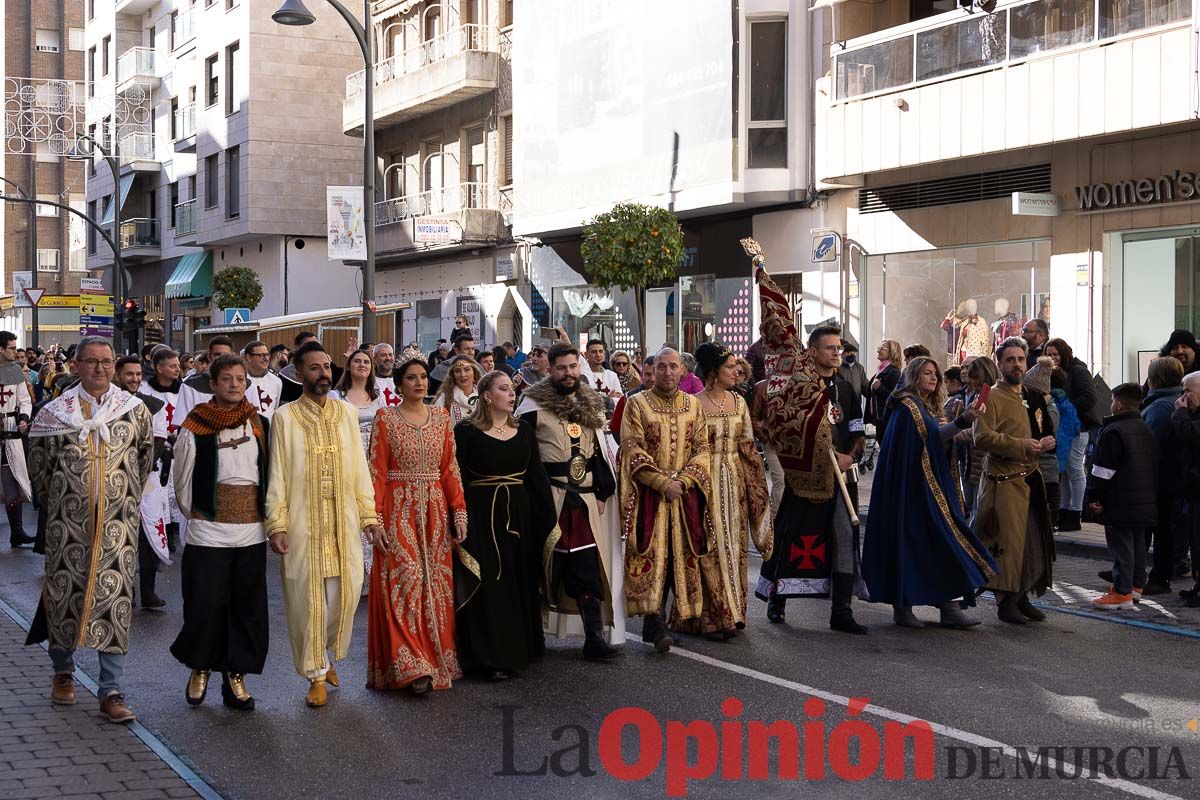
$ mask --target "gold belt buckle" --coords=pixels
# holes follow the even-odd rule
[[[570,460],[568,466],[568,477],[572,484],[581,484],[587,475],[587,460],[581,455],[575,455]]]

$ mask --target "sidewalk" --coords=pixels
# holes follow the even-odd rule
[[[75,800],[150,800],[158,798],[189,798],[201,796],[165,761],[148,747],[130,726],[110,723],[99,715],[97,698],[77,679],[76,686],[78,702],[73,706],[53,706],[49,699],[51,670],[45,649],[23,645],[27,633],[0,608],[0,797],[15,800],[22,798],[71,798]]]

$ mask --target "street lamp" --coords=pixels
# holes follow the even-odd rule
[[[87,142],[92,150],[99,151],[104,158],[112,174],[113,184],[113,193],[112,197],[113,209],[112,234],[109,244],[113,251],[114,261],[114,306],[119,305],[124,301],[124,268],[120,250],[120,214],[121,210],[120,169],[116,158],[90,134],[82,134],[77,137],[77,146],[71,158],[82,160],[83,156],[78,151],[78,142]],[[123,332],[115,329],[113,344],[114,352],[120,353],[123,349]]]
[[[376,336],[375,287],[375,228],[376,212],[375,203],[376,173],[373,112],[374,62],[372,42],[365,26],[370,20],[370,0],[364,0],[364,22],[360,22],[339,0],[326,0],[342,16],[356,37],[364,59],[364,169],[363,173],[366,258],[363,265],[362,338],[373,342]],[[271,18],[278,24],[296,26],[313,24],[317,18],[305,7],[303,0],[285,0]]]
[[[37,217],[37,205],[35,201],[30,206],[30,228],[28,238],[29,255],[31,267],[31,288],[37,288],[38,282],[37,243],[36,235]],[[37,347],[39,343],[39,333],[38,306],[31,304],[31,329],[30,346]],[[10,179],[0,177],[0,181],[14,189],[22,199],[29,200],[29,196],[20,186]]]

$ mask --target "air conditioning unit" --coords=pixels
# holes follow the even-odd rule
[[[54,45],[50,45],[38,44],[40,45],[35,45],[35,49],[37,52],[48,53],[59,53],[59,48]]]

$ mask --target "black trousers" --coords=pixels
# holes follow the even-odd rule
[[[139,584],[141,595],[141,602],[144,602],[147,597],[155,593],[156,577],[159,565],[159,560],[148,540],[143,526],[139,524],[138,562]]]
[[[561,582],[562,591],[570,598],[577,600],[584,594],[591,594],[598,598],[604,597],[603,580],[598,548],[593,547],[570,552],[554,552],[555,571]]]
[[[269,646],[266,575],[266,542],[254,545],[235,548],[206,547],[189,544],[184,548],[181,569],[184,625],[170,649],[175,658],[189,668],[245,674],[261,674]]]
[[[1187,536],[1178,502],[1174,494],[1159,494],[1157,501],[1157,523],[1153,530],[1153,558],[1149,581],[1168,584],[1174,575],[1176,547],[1175,542],[1182,538],[1186,542]]]

